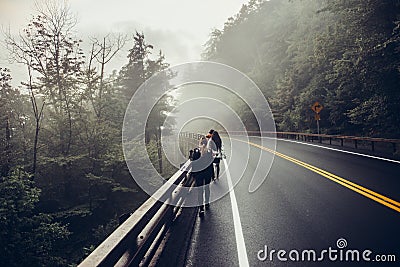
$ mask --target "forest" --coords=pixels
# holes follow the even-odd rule
[[[274,115],[278,131],[311,132],[316,134],[316,124],[311,106],[317,101],[323,105],[320,124],[322,133],[389,138],[400,138],[400,87],[400,61],[400,1],[396,0],[381,1],[373,0],[295,0],[288,1],[274,0],[268,1],[253,0],[243,6],[239,13],[227,20],[223,29],[213,29],[202,56],[206,60],[217,61],[235,67],[253,79],[267,98]]]
[[[128,36],[111,34],[98,38],[90,38],[89,51],[83,49],[83,41],[75,31],[76,21],[66,5],[44,2],[37,9],[19,35],[3,32],[5,46],[13,62],[26,70],[27,76],[18,87],[12,86],[12,72],[0,65],[0,262],[5,266],[75,266],[117,227],[119,215],[134,211],[148,197],[135,183],[127,169],[122,149],[121,133],[125,110],[132,95],[146,79],[169,66],[162,52],[146,41],[144,33],[137,31]],[[237,14],[228,19],[222,29],[214,29],[204,46],[203,59],[228,64],[247,74],[257,84],[269,101],[279,131],[316,132],[316,125],[311,105],[318,100],[324,107],[321,113],[321,129],[323,133],[390,138],[400,138],[400,0],[354,0],[250,0]],[[160,154],[158,127],[165,120],[166,112],[155,112],[146,125],[146,147],[155,167],[167,177],[175,171]],[[125,45],[130,47],[124,67],[107,75],[108,63]],[[172,101],[163,101],[159,109],[165,111],[171,109]],[[242,113],[244,120],[252,114]],[[142,155],[138,153],[138,165]],[[165,164],[159,164],[161,158]]]
[[[30,21],[18,36],[4,31],[5,45],[13,62],[26,69],[27,77],[17,89],[11,85],[12,75],[9,69],[0,66],[0,144],[1,148],[0,161],[0,262],[5,266],[61,266],[76,265],[117,227],[119,215],[135,211],[148,197],[134,182],[126,165],[122,149],[121,131],[126,107],[135,90],[147,79],[155,73],[168,67],[161,51],[154,52],[154,46],[146,42],[144,34],[140,32],[132,32],[133,38],[123,35],[110,34],[101,38],[91,38],[90,51],[84,51],[81,39],[74,34],[76,20],[65,3],[54,1],[43,1]],[[166,176],[174,172],[172,165],[165,164],[161,166],[157,164],[160,158],[158,147],[157,122],[164,121],[163,114],[157,113],[147,123],[146,139],[147,151],[156,168]],[[108,63],[129,41],[131,46],[124,66],[110,75],[106,74]],[[161,109],[168,110],[168,104],[164,103]]]

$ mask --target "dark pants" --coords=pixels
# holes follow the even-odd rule
[[[215,164],[216,176],[215,174],[213,171],[213,178],[219,178],[220,170],[220,162],[221,158],[214,158],[214,159],[213,163]],[[213,170],[214,171],[214,167]]]
[[[209,167],[206,168],[206,169],[199,172],[193,174],[195,179],[195,186],[198,187],[202,186],[202,190],[199,191],[198,196],[198,201],[200,208],[201,206],[202,209],[204,204],[208,204],[210,201],[210,185],[212,177],[214,171],[212,162]]]

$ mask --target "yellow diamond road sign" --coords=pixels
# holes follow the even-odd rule
[[[311,108],[315,113],[319,114],[323,108],[323,107],[319,102],[315,102],[312,106]]]

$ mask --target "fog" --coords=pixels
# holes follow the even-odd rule
[[[199,60],[202,51],[212,29],[222,27],[227,18],[238,12],[246,0],[192,1],[194,0],[184,1],[173,0],[165,1],[150,1],[126,0],[106,1],[84,0],[69,0],[71,12],[77,17],[76,35],[84,41],[83,46],[86,53],[90,48],[90,37],[102,37],[111,33],[124,33],[131,39],[136,30],[145,34],[147,42],[155,46],[155,52],[162,50],[166,57],[166,61],[173,65],[186,62]],[[34,9],[34,0],[20,1],[0,0],[0,23],[3,30],[9,29],[16,34],[21,31],[28,24]],[[26,79],[26,72],[23,66],[10,63],[3,42],[4,36],[0,35],[0,40],[2,45],[0,51],[0,65],[10,68],[14,76],[13,85],[19,85],[22,80]],[[119,70],[127,61],[126,56],[133,43],[132,39],[111,62],[105,72],[110,73],[115,69]]]

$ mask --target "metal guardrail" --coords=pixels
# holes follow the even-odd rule
[[[185,151],[189,152],[193,148],[198,146],[198,143],[201,137],[205,135],[202,134],[189,132],[180,132],[179,134],[180,140],[180,144],[182,144],[181,149],[181,151]]]
[[[190,161],[188,160],[160,189],[156,191],[155,195],[170,199],[176,205],[168,205],[151,197],[124,222],[105,240],[85,259],[78,265],[81,267],[106,266],[137,266],[141,265],[146,266],[150,263],[157,249],[169,227],[175,218],[184,202],[184,197],[180,189],[193,185],[193,181],[188,174],[190,171]],[[180,185],[177,189],[172,188],[171,184]]]
[[[312,142],[317,141],[315,142],[323,143],[323,141],[328,141],[331,146],[335,140],[339,140],[341,146],[343,147],[346,141],[351,141],[356,149],[358,149],[360,142],[369,143],[371,151],[375,152],[377,143],[391,144],[393,154],[396,154],[398,151],[398,147],[400,144],[400,139],[390,139],[378,138],[362,137],[339,135],[313,134],[309,133],[287,132],[261,132],[266,135],[275,136],[278,138],[283,138],[304,141]],[[230,131],[229,134],[235,134],[239,135],[244,134],[259,136],[262,133],[258,131],[249,131],[245,132],[241,131]]]
[[[355,149],[359,149],[359,146],[363,144],[368,144],[368,148],[374,153],[378,144],[387,144],[391,146],[391,148],[386,148],[387,151],[391,150],[393,154],[399,153],[400,139],[391,139],[379,138],[363,137],[340,135],[315,134],[309,133],[287,132],[262,132],[262,134],[266,136],[303,141],[312,142],[318,142],[320,143],[327,142],[331,145],[333,145],[334,141],[339,141],[339,146],[344,147],[346,142],[350,141]],[[189,140],[199,140],[202,135],[197,133],[182,132],[179,137]],[[256,136],[261,136],[261,131],[229,131],[229,135],[242,135],[244,134]],[[220,131],[221,134],[228,134],[224,131]],[[192,143],[192,145],[196,145],[196,143]]]
[[[194,140],[198,140],[202,137],[200,136],[206,136],[198,133],[186,132],[181,132],[180,134],[180,138],[181,137]]]

